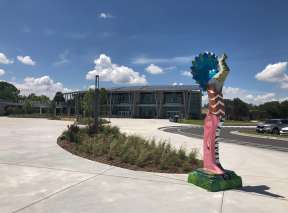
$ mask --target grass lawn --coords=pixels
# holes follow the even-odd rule
[[[266,136],[275,137],[284,138],[288,138],[288,135],[276,135],[268,133],[258,133],[254,130],[241,130],[238,132],[252,135]]]
[[[245,121],[237,121],[229,120],[225,120],[224,125],[225,126],[256,126],[256,123],[255,122]],[[185,119],[183,121],[182,119],[180,123],[189,124],[199,125],[203,125],[204,124],[204,120],[205,119],[201,120]]]

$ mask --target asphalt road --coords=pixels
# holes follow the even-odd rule
[[[280,151],[284,152],[288,152],[288,141],[276,140],[260,138],[256,138],[247,136],[242,136],[229,133],[232,131],[236,131],[240,129],[243,130],[247,130],[247,128],[242,128],[226,127],[222,129],[221,135],[220,142],[228,143],[232,143],[240,145],[251,146],[266,149]],[[182,126],[176,126],[174,127],[169,127],[162,129],[164,131],[177,134],[184,135],[190,137],[203,138],[203,129],[202,127]]]

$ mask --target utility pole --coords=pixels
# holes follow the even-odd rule
[[[95,96],[94,101],[94,128],[96,135],[99,131],[99,123],[100,107],[100,96],[99,92],[100,94],[99,87],[99,75],[96,75],[95,80],[95,89],[94,93],[95,91],[94,98]]]

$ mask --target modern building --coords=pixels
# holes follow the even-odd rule
[[[168,118],[174,115],[178,115],[183,118],[200,118],[201,112],[201,101],[202,97],[200,89],[198,85],[179,85],[175,86],[142,86],[120,87],[107,89],[107,98],[105,106],[101,106],[101,111],[105,111],[107,117],[121,117],[144,118]],[[67,103],[74,103],[70,106],[67,104],[66,112],[74,114],[82,113],[80,103],[86,91],[78,91],[80,92],[64,93],[64,97]]]

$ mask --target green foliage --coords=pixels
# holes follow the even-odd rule
[[[27,100],[24,101],[23,109],[26,114],[31,114],[33,112],[32,105],[31,101]]]
[[[95,120],[91,117],[80,117],[77,119],[77,123],[83,125],[91,125],[94,121]],[[111,122],[105,119],[101,118],[99,119],[100,125],[105,124],[107,124]]]
[[[94,90],[90,89],[85,93],[85,94],[83,98],[83,101],[81,103],[83,108],[85,112],[85,117],[92,117],[93,115],[94,98],[95,96]]]
[[[65,102],[65,100],[64,96],[62,92],[56,92],[55,97],[54,95],[53,101],[57,103],[61,103]]]
[[[149,141],[137,136],[130,136],[120,133],[119,128],[106,125],[100,127],[100,133],[92,136],[88,135],[89,129],[87,128],[75,131],[73,127],[69,126],[69,130],[63,133],[63,138],[75,138],[75,137],[79,140],[77,144],[73,143],[75,152],[83,156],[90,156],[89,158],[105,157],[108,160],[116,163],[117,164],[125,164],[135,166],[141,168],[146,168],[158,171],[173,172],[180,173],[192,171],[192,170],[201,166],[201,161],[197,159],[197,153],[194,149],[187,155],[185,150],[182,148],[177,150],[171,146],[171,144],[164,141],[157,143],[153,140]]]
[[[78,134],[80,129],[79,128],[76,124],[71,124],[73,125],[68,125],[67,128],[68,128],[66,132],[65,130],[62,135],[62,138],[68,140],[69,142],[78,143],[80,138],[79,134]]]
[[[33,93],[32,93],[26,97],[24,96],[25,99],[30,101],[33,102],[48,103],[50,103],[50,101],[49,97],[48,97],[44,95],[42,95],[38,96]]]
[[[275,101],[267,102],[258,106],[253,105],[245,103],[241,99],[237,98],[232,100],[226,99],[224,101],[225,103],[226,119],[231,120],[238,120],[242,121],[249,120],[262,120],[270,118],[288,118],[288,102],[287,100],[282,102]]]
[[[244,102],[240,99],[238,98],[236,98],[232,100],[226,99],[224,100],[225,104],[226,119],[231,120],[249,120],[249,109],[248,104]]]
[[[14,85],[4,81],[0,81],[0,99],[5,100],[16,102],[18,98],[18,96],[20,92]]]
[[[5,111],[5,115],[10,115],[8,116],[13,115],[18,115],[23,114],[25,113],[22,107],[21,107],[10,106],[6,108]]]

